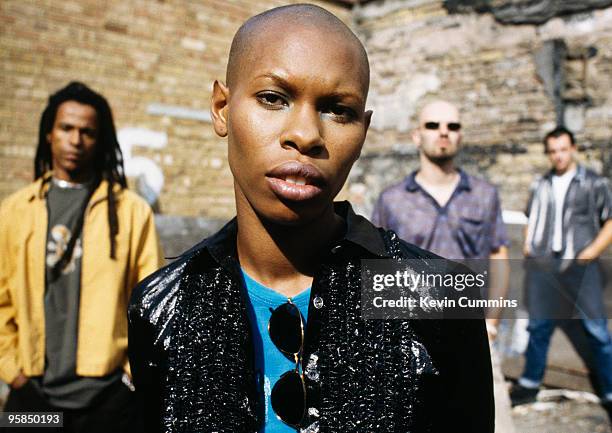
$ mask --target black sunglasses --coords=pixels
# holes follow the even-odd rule
[[[268,328],[270,339],[281,352],[289,359],[295,362],[295,368],[283,374],[275,384],[271,392],[271,405],[278,418],[285,423],[293,427],[299,427],[304,419],[306,412],[306,388],[303,375],[300,370],[304,340],[304,320],[297,306],[290,299],[285,303],[274,309],[269,321]]]
[[[425,129],[432,130],[438,130],[440,126],[441,122],[435,122],[431,121],[429,122],[425,122],[424,125]],[[460,130],[461,128],[461,123],[457,122],[450,122],[446,124],[449,131],[453,131],[455,132]]]

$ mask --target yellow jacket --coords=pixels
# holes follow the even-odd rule
[[[127,307],[131,291],[136,283],[160,267],[163,260],[154,223],[153,213],[145,201],[130,191],[116,187],[119,232],[116,237],[116,260],[111,260],[107,208],[107,184],[104,180],[93,194],[88,205],[82,233],[81,285],[76,362],[76,373],[81,376],[101,376],[111,373],[121,366],[129,373],[127,354]],[[0,206],[0,379],[10,384],[22,370],[26,376],[43,375],[45,354],[44,294],[45,290],[45,255],[48,217],[45,197],[48,184],[40,179],[11,195]]]

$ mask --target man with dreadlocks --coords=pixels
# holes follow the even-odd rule
[[[127,330],[126,309],[132,286],[163,264],[151,209],[144,201],[127,189],[122,157],[109,104],[106,99],[83,84],[72,82],[51,96],[41,118],[38,145],[35,160],[35,182],[6,198],[0,207],[0,350],[0,379],[12,386],[4,411],[60,411],[64,413],[64,432],[139,432],[141,423],[133,397],[127,353]]]

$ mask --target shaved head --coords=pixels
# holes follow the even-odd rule
[[[421,157],[421,162],[423,165],[425,159],[437,165],[451,164],[459,149],[462,137],[459,109],[453,104],[444,100],[435,100],[426,104],[420,112],[419,119],[419,124],[413,133],[413,140],[419,149]]]
[[[356,65],[364,80],[366,91],[369,86],[369,64],[365,49],[355,34],[338,18],[328,11],[318,6],[309,4],[296,4],[279,7],[269,10],[248,19],[239,29],[235,35],[231,46],[226,74],[226,84],[231,88],[238,78],[246,60],[258,58],[265,54],[265,46],[261,46],[262,38],[274,35],[276,40],[282,40],[284,35],[291,33],[297,29],[314,29],[318,32],[341,39],[353,46],[358,53],[359,64]]]
[[[333,200],[344,184],[352,166],[359,156],[364,143],[372,112],[366,109],[369,75],[367,56],[361,43],[345,24],[328,11],[314,5],[293,5],[274,9],[251,18],[239,29],[233,40],[228,66],[226,83],[215,81],[211,98],[211,114],[215,131],[220,137],[227,137],[229,165],[233,175],[238,219],[253,218],[285,226],[302,224],[335,219]]]
[[[436,100],[425,105],[421,111],[419,118],[421,124],[428,121],[433,120],[459,121],[459,111],[455,105],[445,100]]]

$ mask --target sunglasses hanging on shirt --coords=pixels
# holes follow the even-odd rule
[[[275,384],[271,392],[271,405],[278,418],[285,423],[294,427],[299,427],[306,416],[306,389],[303,374],[300,370],[304,340],[304,320],[298,308],[289,298],[288,301],[273,310],[268,326],[269,335],[271,340],[280,351],[289,359],[295,363],[295,368],[284,373]]]

